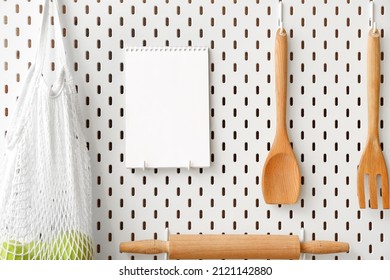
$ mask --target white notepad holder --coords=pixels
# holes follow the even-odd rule
[[[125,163],[127,168],[141,168],[182,167],[186,168],[197,167],[210,167],[209,110],[209,66],[208,47],[163,47],[159,48],[137,47],[127,48],[125,65],[126,77],[126,123],[125,140],[126,146]]]

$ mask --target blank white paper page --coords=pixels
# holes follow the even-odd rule
[[[152,48],[136,47],[127,49],[125,62],[126,80],[126,129],[125,133],[126,153],[125,157],[126,167],[130,168],[189,167],[210,167],[209,98],[209,67],[208,48],[191,47],[179,48],[172,47]]]

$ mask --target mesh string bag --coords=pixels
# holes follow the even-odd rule
[[[64,45],[60,29],[60,20],[56,0],[51,5],[49,0],[45,0],[42,20],[40,40],[35,61],[30,68],[17,102],[6,137],[5,154],[0,166],[0,259],[15,260],[83,260],[93,259],[93,244],[91,224],[91,169],[86,140],[82,131],[80,112],[76,90],[66,62]],[[42,74],[45,58],[45,48],[48,42],[49,11],[54,11],[55,25],[57,69],[59,73],[52,86],[47,84]]]

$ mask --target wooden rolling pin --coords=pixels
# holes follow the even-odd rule
[[[318,241],[300,242],[297,235],[169,235],[169,241],[153,240],[145,240],[130,242],[124,242],[120,243],[120,253],[127,253],[152,254],[168,253],[168,259],[299,259],[301,253],[318,254],[325,254],[349,252],[349,244],[344,242],[328,241]]]

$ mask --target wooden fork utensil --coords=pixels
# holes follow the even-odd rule
[[[384,209],[389,209],[389,197],[388,174],[385,159],[380,144],[378,127],[379,111],[380,79],[380,35],[378,30],[370,29],[368,37],[367,64],[367,73],[368,127],[368,133],[366,145],[359,164],[358,171],[357,186],[359,205],[360,208],[366,208],[365,187],[365,182],[364,177],[368,174],[369,195],[370,199],[369,208],[378,209],[377,189],[381,187],[377,185],[377,178],[380,177],[382,185],[382,201]]]

